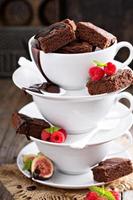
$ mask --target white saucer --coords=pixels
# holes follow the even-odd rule
[[[99,131],[94,135],[89,143],[89,145],[93,145],[95,144],[108,142],[118,138],[128,131],[131,127],[133,123],[133,115],[131,112],[127,117],[119,119],[120,120],[116,119],[111,120],[112,125],[113,124],[117,121],[116,125],[117,126],[110,130],[101,130]],[[23,107],[19,112],[28,116],[31,117],[37,118],[44,119],[43,117],[37,108],[34,102],[32,102]],[[109,117],[111,117],[121,113],[122,114],[128,111],[128,108],[122,104],[121,103],[117,103],[112,111],[109,115]],[[65,141],[66,142],[59,145],[63,146],[68,145],[81,139],[81,135],[76,135],[76,134],[74,135],[68,135],[67,140]],[[82,137],[84,137],[88,134],[82,134]],[[100,134],[100,138],[99,136]],[[106,121],[105,122],[106,124]]]
[[[12,79],[14,83],[17,87],[21,89],[23,88],[27,88],[34,84],[46,82],[46,81],[42,76],[41,74],[37,69],[34,63],[29,61],[28,62],[23,64],[23,65],[13,72]],[[98,98],[102,98],[107,95],[114,95],[114,93],[119,93],[126,89],[127,88],[124,88],[121,90],[109,93],[108,94],[106,93],[98,95],[89,95],[86,87],[84,89],[76,91],[68,91],[62,90],[62,91],[61,95],[60,93],[55,94],[53,93],[48,93],[46,92],[43,94],[36,93],[28,90],[27,91],[30,95],[34,95],[42,97],[48,99],[53,99],[57,100],[61,99],[65,100],[78,99],[88,99],[93,100]],[[115,60],[113,60],[113,63],[119,68],[117,69],[121,68],[122,63]],[[131,70],[132,69],[127,66],[123,68],[126,68]]]
[[[105,183],[99,183],[95,181],[94,182],[93,176],[91,170],[88,173],[79,175],[70,175],[64,174],[59,171],[56,169],[54,174],[53,177],[48,180],[43,181],[32,179],[32,180],[41,184],[49,186],[58,188],[71,189],[81,189],[86,188],[93,185],[102,185]],[[30,175],[28,171],[24,171],[23,168],[23,164],[22,157],[23,155],[33,153],[31,154],[36,154],[39,152],[35,143],[33,142],[31,142],[31,143],[25,146],[20,152],[17,158],[17,165],[19,169],[26,177],[30,178]],[[118,157],[123,157],[131,159],[130,158],[130,156],[128,152],[126,151],[122,153],[115,155]],[[120,148],[119,145],[112,142],[112,149],[116,149],[115,150]]]

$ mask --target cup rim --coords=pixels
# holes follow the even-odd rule
[[[45,51],[40,50],[38,50],[46,55],[50,55],[61,56],[67,56],[65,57],[72,56],[82,56],[90,54],[89,55],[95,54],[99,52],[105,52],[107,50],[112,48],[117,44],[117,40],[115,40],[115,42],[110,46],[104,49],[100,49],[100,50],[92,52],[78,53],[67,54],[65,53],[66,54],[62,53],[54,53],[56,52],[48,53],[43,52]],[[31,37],[28,42],[31,48],[32,46],[32,44],[31,44],[33,40],[35,40],[34,36],[35,38],[35,35]]]
[[[56,143],[45,141],[42,140],[34,137],[30,136],[30,138],[32,141],[41,143],[45,145],[53,146],[57,147],[55,146],[60,147],[69,147],[67,148],[78,150],[76,149],[80,150],[77,148],[72,148],[69,143]],[[87,148],[92,146],[96,146],[104,144],[109,142],[115,139],[110,139],[110,140],[97,143],[88,144],[82,149]]]
[[[72,96],[68,95],[64,96],[66,95],[53,95],[53,97],[50,93],[50,95],[46,95],[37,93],[27,90],[25,91],[32,96],[35,96],[46,99],[58,101],[79,101],[77,102],[84,101],[90,101],[88,100],[93,101],[98,100],[109,96],[116,95],[125,90],[125,88],[124,88],[120,90],[119,90],[109,93],[100,94],[96,95],[89,95],[89,92],[88,95],[76,95]],[[22,85],[18,84],[16,81],[15,74],[22,68],[24,67],[22,66],[20,67],[14,71],[13,76],[12,74],[12,79],[14,83],[18,88],[22,89]],[[126,68],[131,70],[132,69],[127,66]]]
[[[47,145],[50,146],[63,148],[64,146],[64,148],[67,147],[74,150],[81,150],[78,148],[73,148],[69,145],[72,145],[68,143],[55,143],[41,140],[41,139],[36,138],[32,136],[30,136],[30,138],[32,141],[42,143],[43,145]],[[119,136],[114,137],[116,138],[110,138],[109,140],[101,141],[100,142],[87,144],[82,150],[88,148],[88,147],[92,147],[105,144],[110,142],[113,141],[117,140],[117,139],[122,137],[125,133],[126,132],[122,132],[124,133]]]
[[[107,93],[96,95],[90,95],[86,96],[88,95],[80,96],[62,96],[64,95],[60,96],[62,95],[57,96],[55,95],[56,96],[48,95],[46,96],[43,94],[36,93],[28,90],[26,90],[27,93],[33,96],[35,96],[46,99],[58,101],[63,101],[61,100],[66,101],[73,102],[73,101],[77,102],[75,101],[79,102],[86,101],[93,101],[101,99],[105,97],[107,97],[119,94],[120,93],[126,89],[124,87],[123,89],[109,93]]]

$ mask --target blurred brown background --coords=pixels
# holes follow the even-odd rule
[[[29,38],[37,32],[40,26],[44,26],[48,25],[65,18],[70,18],[76,21],[84,20],[85,21],[90,21],[101,27],[102,27],[111,32],[117,36],[119,41],[124,40],[133,43],[133,0],[109,0],[111,1],[103,0],[0,0],[0,77],[7,77],[11,76],[12,72],[17,68],[17,61],[20,56],[25,56],[28,58],[28,54],[27,43]],[[118,58],[122,61],[127,55],[127,50],[123,49],[119,54]]]

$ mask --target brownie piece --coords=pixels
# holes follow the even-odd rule
[[[46,82],[42,84],[41,85],[39,88],[41,90],[45,92],[54,93],[60,93],[60,89],[58,85],[53,84],[53,83]]]
[[[67,23],[62,22],[58,22],[58,23],[53,24],[48,27],[45,28],[35,36],[35,39],[37,39],[39,43],[40,48],[46,53],[48,53],[53,52],[62,47],[66,45],[76,39],[75,32],[72,26]]]
[[[133,168],[132,163],[129,159],[123,158],[113,158],[109,159],[106,159],[106,160],[99,163],[98,166],[97,166],[92,169],[94,177],[94,181],[95,180],[99,182],[110,182],[115,180],[119,178],[127,175],[133,172]]]
[[[72,42],[58,50],[57,52],[60,53],[79,53],[92,52],[92,47],[93,49],[92,45],[89,44],[89,43],[82,41],[74,41]]]
[[[64,19],[66,20],[61,21],[69,25],[73,28],[74,31],[76,31],[76,27],[77,29],[75,22],[74,21],[69,19]]]
[[[27,88],[22,88],[23,91],[29,90],[30,91],[42,94],[42,91],[50,93],[60,93],[60,87],[57,85],[51,82],[46,82],[39,84],[35,84]]]
[[[94,95],[106,93],[108,93],[123,89],[123,88],[128,87],[132,84],[133,80],[133,74],[131,70],[129,69],[121,69],[117,71],[117,73],[111,76],[104,76],[101,80],[97,81],[90,80],[92,79],[90,78],[89,80],[86,86],[87,86],[89,94]]]
[[[16,133],[18,134],[22,134],[26,135],[29,140],[29,136],[30,136],[40,139],[41,137],[41,133],[43,129],[51,127],[50,126],[50,124],[44,120],[35,118],[31,118],[23,114],[22,114],[15,112],[14,114],[13,112],[12,119],[12,123],[15,129],[16,129]]]
[[[81,22],[77,23],[77,28],[76,32],[77,36],[78,37],[82,40],[86,41],[94,46],[96,46],[102,49],[106,48],[107,47],[108,47],[115,42],[116,38],[115,36],[108,32],[100,28],[89,22]]]

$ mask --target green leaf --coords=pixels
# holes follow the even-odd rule
[[[32,160],[28,159],[30,160],[27,160],[24,164],[23,170],[31,171]]]
[[[103,67],[107,65],[108,64],[104,63],[94,60],[93,62],[99,67]]]
[[[98,194],[103,197],[107,198],[109,200],[115,200],[115,198],[112,193],[103,187],[102,187],[93,186],[89,187],[90,191],[96,192]]]
[[[45,130],[50,133],[52,134],[53,133],[56,131],[57,131],[61,128],[58,127],[52,126],[50,128],[46,128]]]

